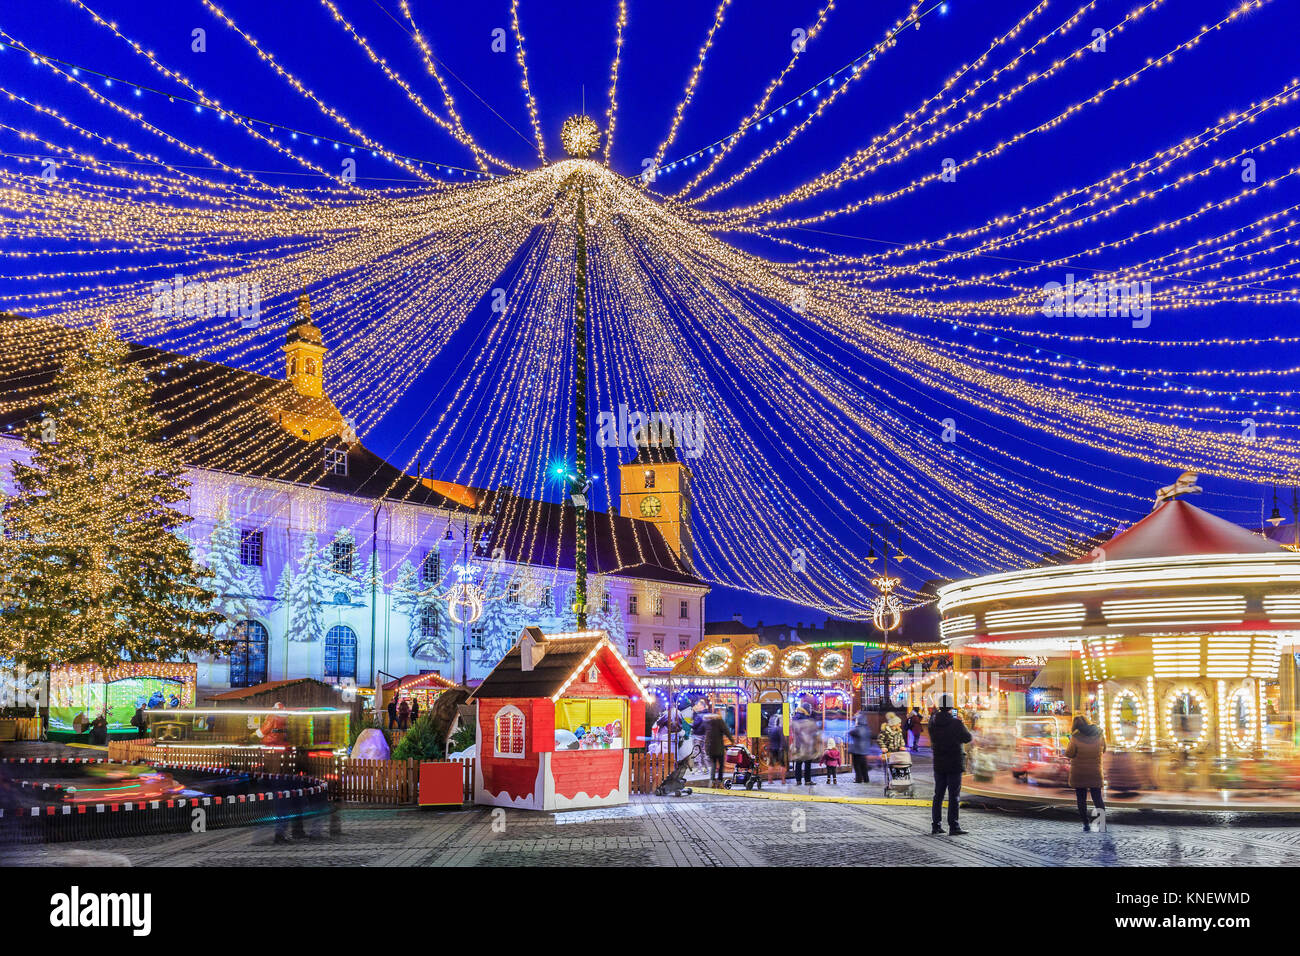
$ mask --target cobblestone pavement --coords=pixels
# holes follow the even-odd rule
[[[962,809],[962,823],[972,834],[958,838],[929,836],[927,808],[785,802],[700,794],[681,798],[639,798],[625,807],[547,814],[508,810],[496,819],[487,808],[448,812],[407,809],[342,809],[341,832],[333,836],[318,822],[316,832],[285,845],[274,845],[270,829],[234,829],[195,834],[0,849],[6,865],[267,866],[371,865],[376,866],[710,866],[783,865],[1138,866],[1293,865],[1300,861],[1300,825],[1277,818],[1116,813],[1106,833],[1083,833],[1072,816]]]
[[[237,866],[619,866],[850,865],[1067,866],[1300,865],[1300,819],[1252,814],[1174,814],[1162,812],[1112,811],[1106,833],[1083,833],[1073,813],[961,809],[961,819],[969,837],[930,837],[927,807],[802,802],[699,794],[679,798],[635,797],[629,806],[550,814],[509,810],[496,817],[486,808],[452,811],[347,808],[339,811],[340,832],[332,836],[322,820],[308,825],[308,838],[275,845],[271,829],[249,828],[43,846],[0,847],[0,862],[6,865]],[[777,784],[773,791],[820,796],[880,796],[884,782],[874,768],[870,785],[853,784],[851,771],[833,786],[822,779],[813,788]],[[921,753],[916,768],[918,797],[931,792],[928,753]],[[26,755],[52,755],[62,748],[27,744]],[[76,756],[97,756],[94,751],[78,750]],[[11,744],[4,755],[18,756]]]

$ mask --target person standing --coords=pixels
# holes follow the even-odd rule
[[[387,709],[389,717],[389,730],[397,728],[398,712],[398,695],[395,694],[389,703]]]
[[[406,730],[409,725],[411,711],[409,699],[403,698],[398,708],[398,726],[399,730]]]
[[[952,694],[944,694],[940,697],[938,710],[931,718],[928,728],[933,756],[933,769],[935,788],[932,806],[932,835],[942,835],[941,817],[943,800],[946,792],[948,803],[948,822],[950,835],[962,835],[968,832],[960,827],[958,820],[961,778],[965,768],[964,745],[972,740],[972,736],[958,716],[953,713],[954,699]]]
[[[821,761],[826,771],[828,784],[837,784],[837,772],[842,759],[837,740],[832,738],[827,742],[827,746],[822,755]]]
[[[805,707],[800,706],[796,711],[791,725],[790,756],[795,768],[796,784],[814,785],[811,770],[812,762],[820,758],[824,750],[821,744],[819,728]]]
[[[734,743],[734,739],[722,717],[715,714],[708,717],[704,730],[704,749],[711,762],[711,771],[710,784],[716,783],[720,787],[724,781],[726,745],[723,739]]]
[[[412,725],[417,721],[420,715],[420,709],[418,699],[412,697],[410,712],[410,720]]]
[[[871,740],[871,734],[868,718],[866,712],[859,712],[854,724],[848,731],[846,745],[851,757],[855,783],[869,783],[868,757]]]
[[[781,781],[785,782],[787,775],[786,741],[782,726],[782,717],[780,713],[772,714],[767,731],[768,751],[768,783],[772,782],[775,774],[779,772]]]
[[[924,720],[920,713],[919,708],[914,708],[908,717],[907,725],[907,729],[911,734],[911,743],[910,748],[913,753],[918,752],[920,736],[924,725]]]
[[[895,712],[887,713],[885,724],[880,731],[879,741],[882,752],[882,757],[887,757],[888,754],[907,750],[901,719]]]
[[[1103,778],[1102,771],[1102,755],[1105,751],[1105,742],[1100,727],[1090,723],[1084,715],[1078,715],[1073,719],[1071,736],[1065,754],[1070,760],[1068,785],[1075,790],[1079,813],[1083,823],[1083,832],[1091,832],[1091,822],[1086,801],[1090,793],[1097,812],[1098,831],[1105,831],[1105,807],[1102,795]]]

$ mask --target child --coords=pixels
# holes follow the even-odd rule
[[[837,784],[836,772],[841,762],[841,754],[836,740],[832,737],[828,742],[827,748],[822,756],[822,762],[826,770],[827,782],[831,784]]]

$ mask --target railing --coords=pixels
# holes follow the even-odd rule
[[[37,740],[41,739],[41,721],[39,717],[18,717],[14,718],[0,718],[0,741],[14,741]]]
[[[420,760],[359,760],[341,756],[310,756],[296,751],[270,752],[257,747],[215,747],[157,746],[148,741],[110,741],[109,759],[128,761],[161,761],[219,766],[236,770],[293,773],[302,773],[324,780],[328,786],[330,798],[336,801],[400,806],[417,804]],[[474,760],[453,761],[463,766],[464,796],[467,801],[473,797]]]
[[[670,753],[652,753],[642,750],[632,750],[630,754],[630,772],[629,791],[633,794],[646,794],[653,793],[656,786],[670,773],[677,763],[675,755]]]

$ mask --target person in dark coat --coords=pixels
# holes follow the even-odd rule
[[[851,757],[851,761],[854,772],[855,783],[869,783],[868,758],[872,736],[867,714],[860,712],[857,716],[855,723],[848,731],[846,745]]]
[[[397,727],[398,713],[398,702],[396,694],[390,701],[387,708],[389,719],[389,729],[394,729]]]
[[[412,698],[410,712],[410,719],[412,726],[417,721],[420,715],[420,709],[418,699]]]
[[[704,750],[712,764],[710,783],[716,781],[719,786],[723,783],[724,777],[726,745],[723,740],[734,742],[734,738],[730,732],[724,720],[719,715],[710,715],[707,719],[704,729]]]
[[[1079,715],[1073,719],[1071,737],[1065,753],[1070,760],[1068,785],[1075,789],[1078,808],[1085,832],[1091,832],[1091,823],[1086,799],[1090,793],[1097,812],[1098,831],[1105,831],[1105,807],[1102,796],[1103,779],[1101,761],[1106,748],[1103,734],[1098,726],[1090,723],[1086,717]]]
[[[94,719],[90,726],[89,737],[89,743],[93,745],[102,746],[107,745],[108,741],[108,725],[105,717],[101,714]]]
[[[782,715],[778,713],[771,716],[767,732],[768,752],[768,769],[767,778],[769,782],[773,781],[778,772],[783,783],[786,779],[787,773],[786,740],[783,732]]]
[[[961,781],[965,766],[964,744],[971,742],[973,736],[953,711],[954,699],[952,694],[943,694],[940,698],[940,707],[930,720],[928,728],[933,756],[933,769],[935,788],[932,806],[932,835],[942,835],[941,814],[945,791],[947,796],[949,832],[954,836],[968,833],[958,824],[958,815]]]
[[[398,726],[399,730],[405,730],[408,728],[411,714],[411,708],[409,700],[404,698],[401,702],[398,708]]]

